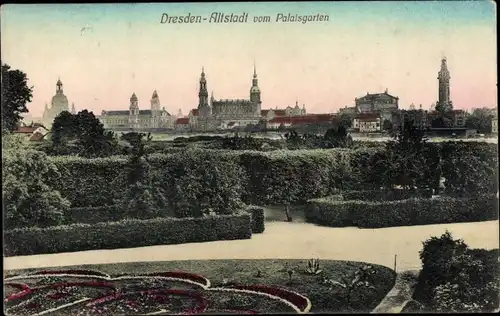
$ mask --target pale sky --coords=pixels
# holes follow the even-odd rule
[[[255,61],[262,95],[262,108],[282,108],[288,105],[305,104],[308,111],[316,113],[335,112],[340,108],[354,103],[354,98],[388,89],[389,93],[399,97],[401,108],[407,108],[411,103],[420,104],[426,109],[437,100],[437,75],[442,57],[446,55],[451,76],[451,97],[455,108],[497,107],[496,27],[495,4],[489,1],[449,2],[410,2],[210,3],[130,4],[97,4],[75,5],[63,4],[5,5],[1,7],[1,61],[27,73],[30,85],[34,85],[33,102],[28,105],[31,116],[41,116],[45,102],[49,103],[55,92],[55,84],[60,77],[70,104],[74,101],[77,111],[87,109],[98,114],[103,110],[128,109],[130,96],[135,92],[141,109],[149,109],[152,93],[156,88],[162,104],[173,115],[181,109],[185,115],[198,104],[199,75],[204,66],[209,92],[214,91],[215,99],[248,98]],[[248,14],[248,23],[220,24],[204,22],[197,24],[160,24],[161,15],[199,15],[209,18],[212,12]],[[330,17],[328,22],[280,23],[275,22],[277,13],[289,14],[325,14]],[[271,16],[271,23],[253,23],[253,17],[262,15]],[[81,29],[87,26],[91,28],[82,34]]]

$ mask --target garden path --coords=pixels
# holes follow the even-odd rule
[[[116,263],[123,262],[210,259],[285,259],[314,258],[340,260],[363,261],[394,268],[394,255],[397,254],[397,271],[420,269],[420,261],[418,253],[422,247],[422,242],[432,236],[439,236],[447,230],[451,232],[454,238],[462,238],[472,248],[481,248],[488,249],[499,248],[499,221],[400,227],[376,229],[340,228],[322,227],[307,223],[297,222],[278,222],[267,222],[265,232],[261,234],[254,234],[251,239],[245,240],[221,241],[172,245],[163,245],[124,249],[84,251],[80,252],[10,257],[4,258],[4,270],[90,264]]]

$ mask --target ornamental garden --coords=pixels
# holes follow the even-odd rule
[[[307,221],[324,226],[369,228],[494,220],[498,219],[498,161],[496,144],[465,142],[428,143],[416,131],[403,131],[391,142],[378,144],[347,141],[336,136],[322,138],[289,134],[280,142],[250,137],[201,137],[155,142],[145,135],[133,133],[121,138],[114,149],[104,155],[98,142],[87,142],[86,147],[92,155],[78,154],[78,142],[55,146],[48,144],[28,145],[8,137],[4,139],[2,160],[5,227],[4,236],[4,255],[14,256],[253,238],[253,234],[265,234],[264,207],[268,205],[301,206]],[[395,273],[387,268],[358,263],[304,261],[287,263],[227,263],[222,270],[236,265],[242,270],[231,273],[239,278],[229,281],[206,265],[193,270],[183,267],[148,268],[131,273],[128,267],[106,273],[106,268],[63,271],[33,271],[5,278],[9,314],[36,314],[63,309],[71,314],[118,313],[162,314],[193,313],[231,313],[371,311],[394,285]],[[119,275],[118,271],[127,271],[128,275]]]

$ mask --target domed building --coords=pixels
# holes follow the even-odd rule
[[[48,127],[52,125],[54,118],[60,113],[64,111],[69,111],[69,104],[67,96],[63,93],[63,84],[59,78],[56,84],[56,94],[52,98],[50,108],[46,103],[43,115],[43,120],[44,124]]]

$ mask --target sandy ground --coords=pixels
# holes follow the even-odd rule
[[[472,248],[483,248],[488,249],[499,248],[499,221],[484,222],[401,227],[376,229],[340,228],[322,227],[306,223],[267,222],[264,234],[254,234],[250,240],[222,241],[174,245],[154,246],[126,249],[104,250],[12,257],[4,258],[4,270],[90,264],[98,264],[124,262],[181,260],[204,259],[288,259],[311,258],[360,261],[369,262],[393,268],[396,254],[397,271],[420,269],[418,253],[422,247],[422,242],[432,236],[438,236],[449,230],[455,238],[462,238]]]

